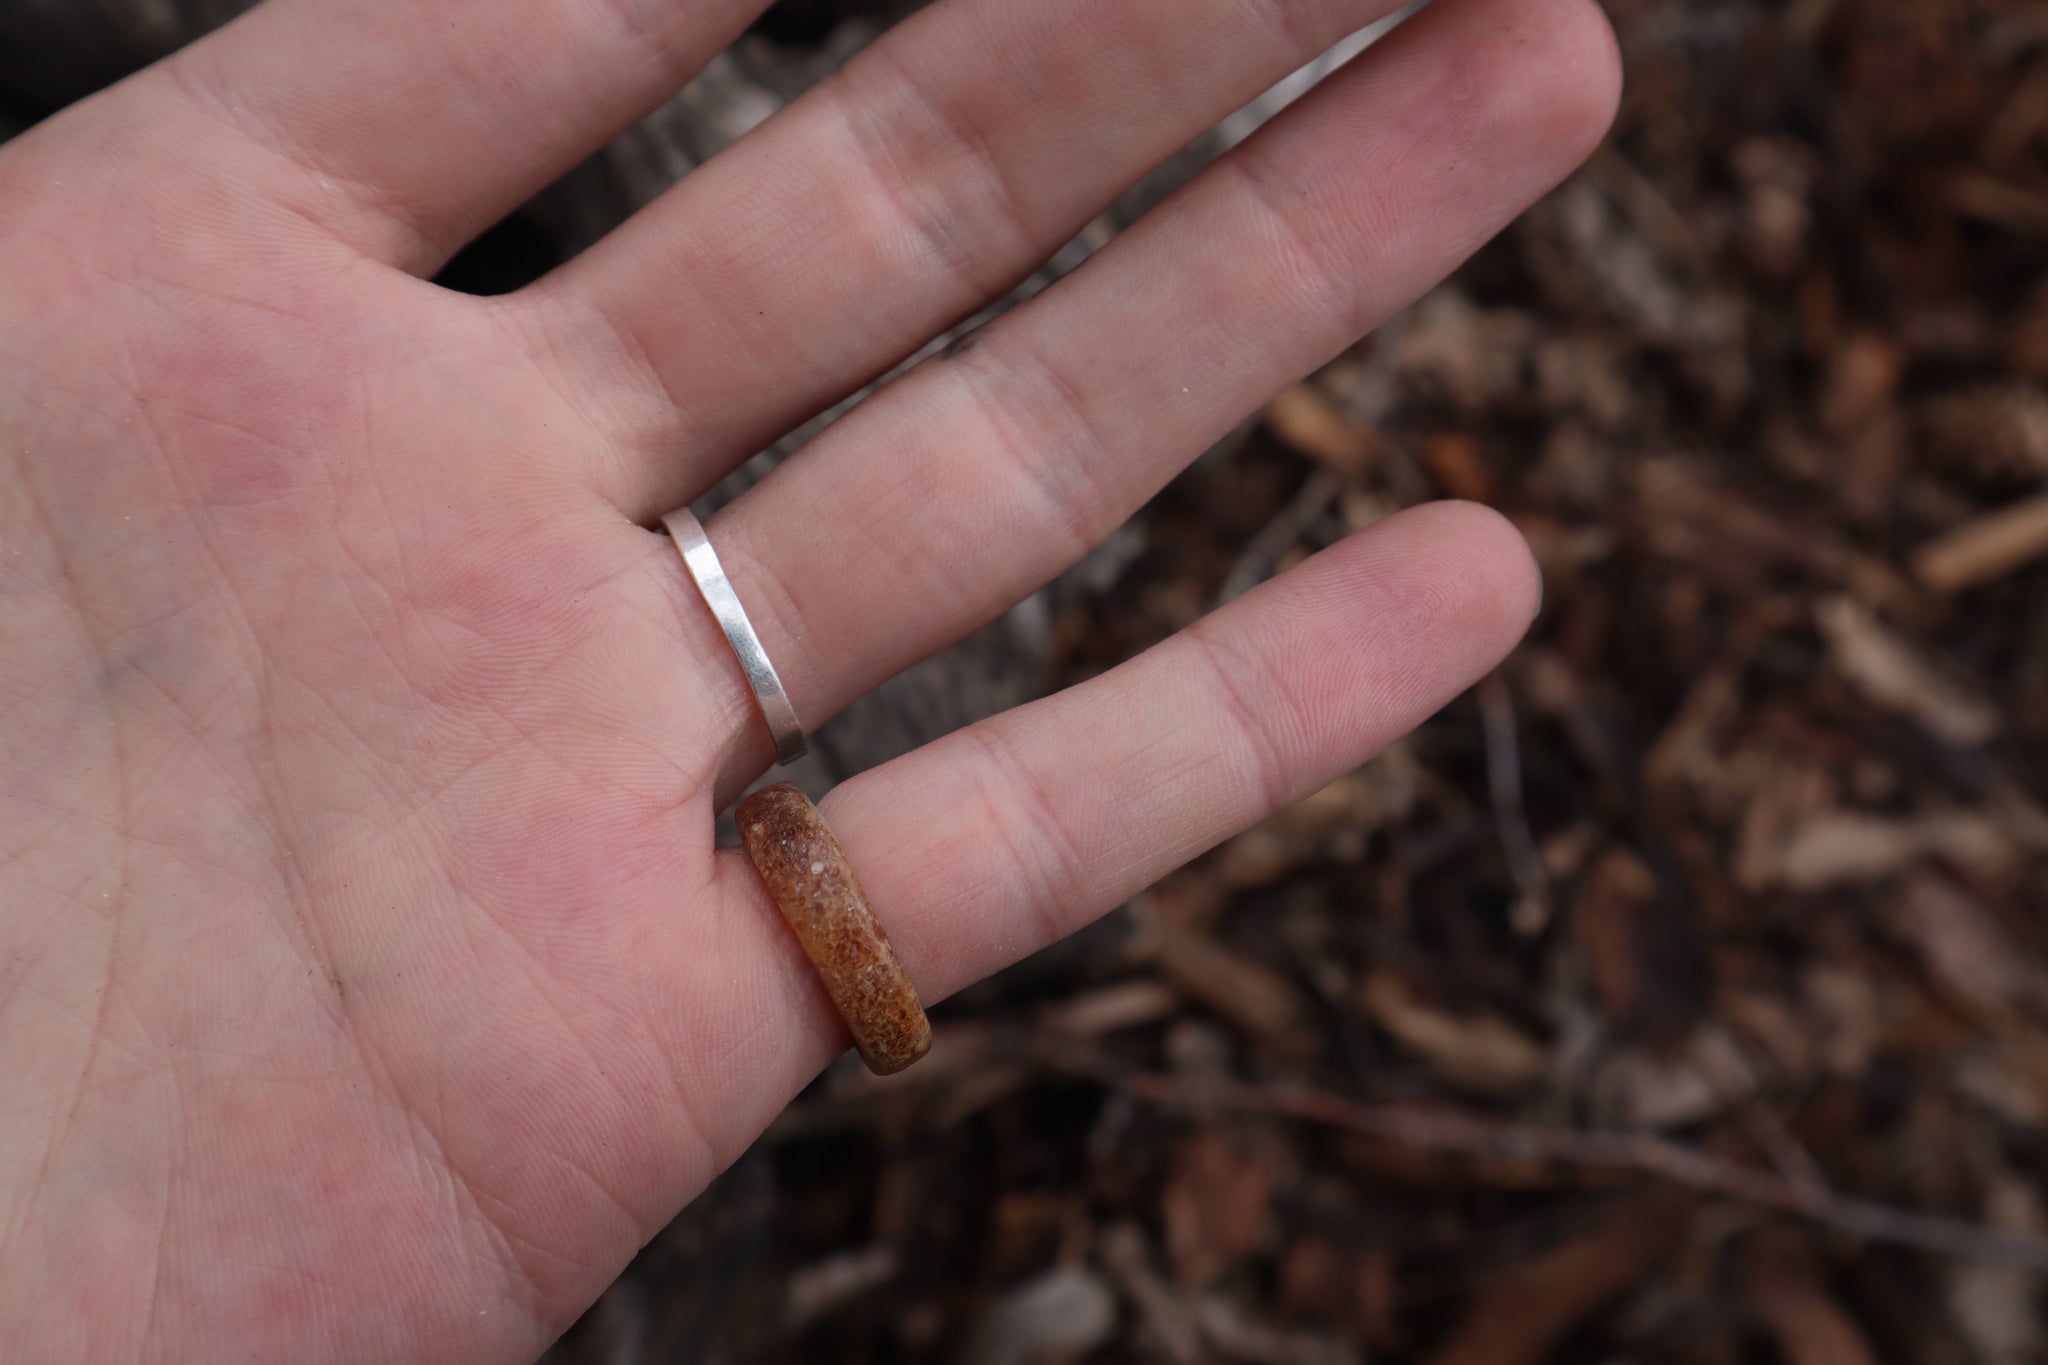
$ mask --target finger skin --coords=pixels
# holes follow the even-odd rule
[[[614,393],[612,461],[592,474],[636,519],[656,515],[697,495],[748,455],[1001,293],[1069,240],[1121,190],[1264,88],[1395,6],[1389,0],[954,0],[915,15],[806,97],[699,171],[535,291],[534,304],[562,312],[568,341],[554,351],[587,369],[584,388]]]
[[[167,108],[231,130],[262,153],[271,193],[367,255],[428,275],[470,239],[652,110],[738,35],[768,0],[437,0],[426,6],[386,0],[271,0],[120,88],[109,113],[160,116]]]
[[[996,323],[964,354],[923,367],[841,422],[713,520],[709,531],[798,709],[812,727],[879,682],[993,617],[1076,560],[1259,403],[1420,294],[1580,161],[1605,128],[1616,98],[1614,47],[1603,17],[1587,0],[1442,0],[1195,184],[1070,280]]]
[[[1527,629],[1541,596],[1535,567],[1521,536],[1498,514],[1471,504],[1441,504],[1408,511],[1344,541],[1136,659],[1087,683],[967,729],[839,786],[820,805],[924,1000],[930,1003],[1071,933],[1191,858],[1348,771],[1439,709],[1495,665]],[[726,855],[719,883],[763,928],[780,930],[779,915],[743,854]],[[844,1046],[814,983],[797,970],[774,977],[800,989],[798,1001],[767,1003]],[[809,1044],[791,1057],[814,1060]],[[778,958],[795,950],[770,943]]]

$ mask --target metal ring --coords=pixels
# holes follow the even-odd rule
[[[788,765],[808,753],[808,742],[789,697],[699,520],[687,508],[674,511],[662,519],[701,595],[716,618],[739,661],[772,738],[779,763]]]

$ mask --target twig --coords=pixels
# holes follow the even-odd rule
[[[1805,1193],[1825,1198],[1832,1195],[1832,1189],[1824,1171],[1810,1153],[1785,1126],[1778,1116],[1759,1101],[1747,1107],[1742,1116],[1743,1126],[1756,1141],[1762,1152],[1789,1184]]]
[[[1270,578],[1282,557],[1325,515],[1343,488],[1343,480],[1329,469],[1316,468],[1290,503],[1251,539],[1218,595],[1217,605],[1226,604]]]
[[[1404,1146],[1497,1160],[1534,1161],[1635,1172],[1693,1189],[1798,1216],[1818,1225],[1871,1241],[1899,1245],[1955,1258],[2013,1266],[2048,1273],[2048,1237],[2001,1231],[1829,1192],[1649,1134],[1608,1130],[1584,1130],[1493,1122],[1456,1115],[1395,1109],[1298,1088],[1222,1082],[1193,1082],[1165,1075],[1127,1071],[1092,1057],[1056,1054],[1044,1058],[1050,1065],[1156,1104],[1275,1115],[1341,1128]]]
[[[1342,398],[1342,407],[1352,421],[1368,428],[1378,428],[1393,410],[1400,395],[1400,355],[1414,324],[1414,310],[1409,309],[1388,320],[1375,332],[1363,365],[1352,378]]]
[[[1488,779],[1496,829],[1520,898],[1512,916],[1515,929],[1532,937],[1546,928],[1550,915],[1548,876],[1528,823],[1523,794],[1523,768],[1513,699],[1503,675],[1497,669],[1480,683],[1477,690],[1485,736]]]

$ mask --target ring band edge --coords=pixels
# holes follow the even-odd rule
[[[786,767],[809,753],[808,739],[787,692],[727,574],[700,520],[685,506],[661,518],[693,584],[731,647],[771,738],[778,762]]]

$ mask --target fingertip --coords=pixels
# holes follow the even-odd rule
[[[1495,619],[1499,634],[1507,638],[1502,652],[1512,648],[1534,623],[1543,599],[1543,574],[1530,544],[1519,528],[1496,508],[1470,501],[1453,500],[1416,510],[1433,511],[1453,527],[1450,537],[1465,546],[1468,567],[1486,610]]]
[[[1561,142],[1572,152],[1574,161],[1584,161],[1608,135],[1618,113],[1624,82],[1621,49],[1611,20],[1597,0],[1563,0],[1554,6],[1552,37],[1556,62],[1555,90],[1557,126]]]
[[[1441,44],[1457,53],[1456,99],[1475,93],[1487,101],[1486,137],[1502,137],[1528,150],[1527,165],[1554,183],[1586,160],[1606,136],[1618,109],[1621,90],[1620,52],[1613,28],[1597,0],[1554,0],[1538,5],[1522,0],[1469,0],[1465,4],[1445,7],[1438,20],[1449,31],[1435,30]]]
[[[1409,616],[1430,644],[1424,655],[1461,687],[1491,669],[1520,642],[1534,620],[1542,598],[1541,573],[1528,542],[1510,520],[1489,506],[1465,501],[1443,501],[1406,510],[1352,537],[1366,579],[1361,590]]]

